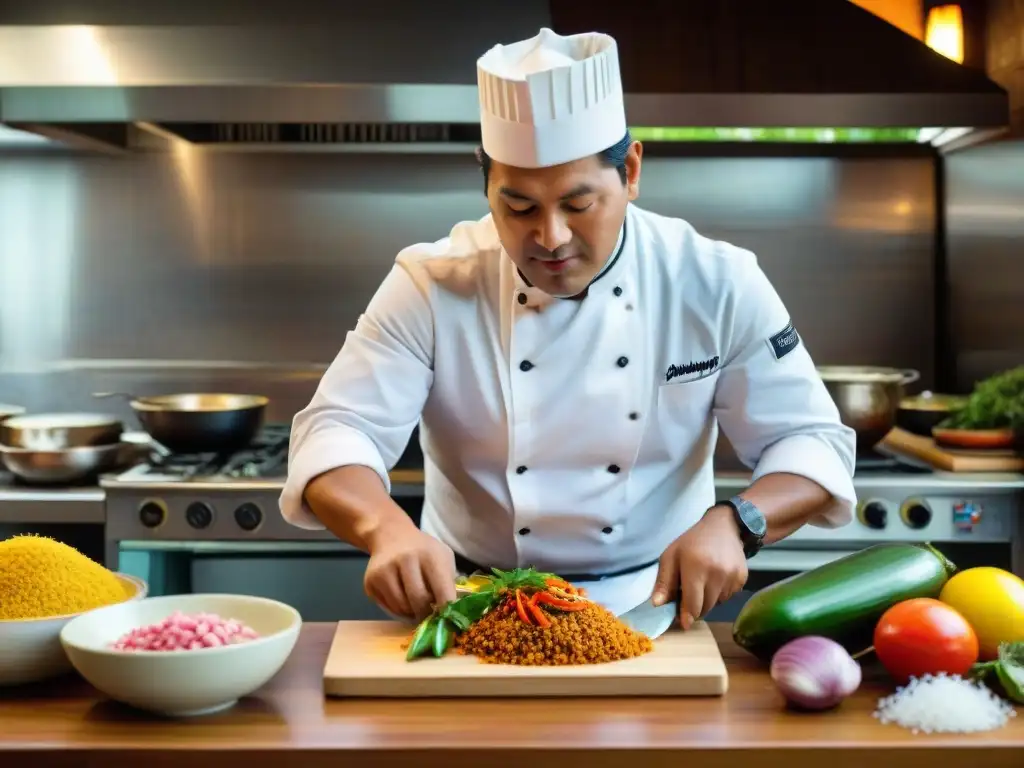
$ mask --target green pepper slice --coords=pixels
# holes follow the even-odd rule
[[[431,649],[434,639],[438,622],[438,617],[432,615],[422,621],[416,630],[410,643],[406,656],[406,660],[411,660],[420,656],[424,655]]]
[[[444,655],[448,648],[452,639],[452,622],[445,618],[441,618],[437,623],[433,638],[432,648],[434,657],[440,657]]]

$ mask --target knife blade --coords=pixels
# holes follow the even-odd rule
[[[653,640],[665,633],[676,621],[678,617],[679,607],[678,601],[670,601],[660,606],[654,606],[650,598],[617,618],[635,631],[643,633]]]

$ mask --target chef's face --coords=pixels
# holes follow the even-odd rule
[[[488,200],[501,243],[512,260],[530,283],[552,296],[567,297],[581,293],[607,262],[616,247],[628,204],[638,196],[642,148],[639,142],[633,142],[626,156],[624,169],[611,167],[597,155],[561,165],[536,169],[519,168],[492,161],[488,175]]]

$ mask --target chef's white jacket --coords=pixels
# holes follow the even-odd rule
[[[701,236],[686,221],[657,215],[630,204],[617,254],[582,300],[555,299],[528,285],[503,251],[490,216],[456,225],[447,238],[404,249],[324,376],[309,406],[294,417],[287,478],[280,502],[284,517],[299,528],[323,528],[302,500],[305,487],[317,474],[346,465],[369,466],[389,488],[389,474],[419,421],[426,483],[421,527],[475,563],[503,568],[529,565],[561,573],[610,573],[654,560],[715,502],[712,461],[719,425],[755,478],[780,471],[810,477],[833,495],[829,506],[812,524],[834,528],[852,519],[855,434],[845,426],[782,302],[750,251]],[[653,567],[587,584],[589,594],[619,614],[649,597],[657,570]]]

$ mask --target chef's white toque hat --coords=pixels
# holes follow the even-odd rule
[[[610,35],[592,32],[563,37],[544,27],[536,37],[508,45],[496,45],[477,60],[477,66],[483,150],[493,159],[508,165],[525,168],[547,167],[580,159],[599,152],[617,143],[625,136],[627,129],[616,41]]]

